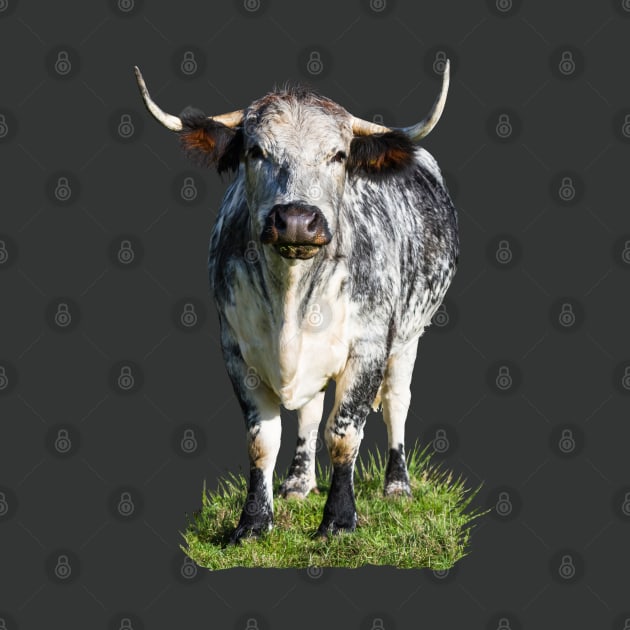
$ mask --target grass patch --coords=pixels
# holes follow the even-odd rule
[[[367,461],[358,459],[355,475],[355,490],[358,518],[357,531],[322,540],[312,537],[320,523],[328,490],[331,471],[318,465],[318,494],[310,493],[306,499],[283,499],[277,495],[280,479],[276,479],[274,486],[274,529],[257,539],[244,539],[240,545],[228,547],[227,542],[238,521],[247,493],[247,480],[241,475],[233,475],[221,480],[217,492],[207,491],[204,484],[201,509],[193,514],[183,535],[186,544],[181,548],[198,565],[213,570],[241,567],[267,567],[280,568],[335,567],[355,568],[365,565],[388,565],[403,568],[442,570],[449,568],[468,553],[471,525],[483,512],[466,509],[481,487],[471,491],[466,489],[462,478],[453,479],[451,474],[432,464],[426,447],[422,452],[415,447],[407,457],[412,497],[384,497],[382,493],[386,463],[379,453],[368,455]]]

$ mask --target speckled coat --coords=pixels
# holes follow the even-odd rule
[[[418,340],[441,303],[455,272],[458,256],[457,216],[439,169],[431,155],[395,132],[367,138],[353,136],[348,112],[340,106],[306,89],[286,88],[265,96],[246,109],[242,128],[228,134],[193,110],[183,112],[182,144],[192,155],[237,174],[225,195],[211,238],[209,261],[210,283],[219,313],[222,348],[226,367],[245,417],[250,461],[249,494],[231,541],[268,530],[273,522],[272,476],[280,442],[280,406],[298,410],[298,439],[294,459],[281,489],[281,495],[305,497],[315,486],[315,460],[318,430],[323,411],[324,390],[331,379],[337,383],[334,406],[323,431],[334,470],[319,533],[323,535],[356,528],[356,514],[353,485],[354,465],[369,409],[381,406],[388,433],[389,458],[384,487],[385,494],[410,494],[404,449],[404,427],[410,400],[410,385]],[[261,233],[272,206],[285,202],[310,204],[320,209],[331,235],[330,241],[308,260],[283,258],[274,247],[261,243]]]

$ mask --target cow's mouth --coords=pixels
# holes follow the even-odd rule
[[[284,243],[274,245],[275,250],[284,258],[289,259],[298,259],[305,260],[314,257],[320,249],[320,245],[298,244],[290,244]]]

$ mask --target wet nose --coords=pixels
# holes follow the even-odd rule
[[[305,244],[322,245],[327,243],[330,239],[323,215],[317,206],[297,204],[279,204],[271,207],[261,239],[263,243],[284,244]]]

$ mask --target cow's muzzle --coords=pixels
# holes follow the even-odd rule
[[[304,204],[290,203],[273,206],[268,215],[261,236],[261,243],[273,245],[278,253],[285,258],[297,259],[308,259],[313,257],[322,246],[330,243],[331,237],[326,220],[321,211],[315,206]]]

